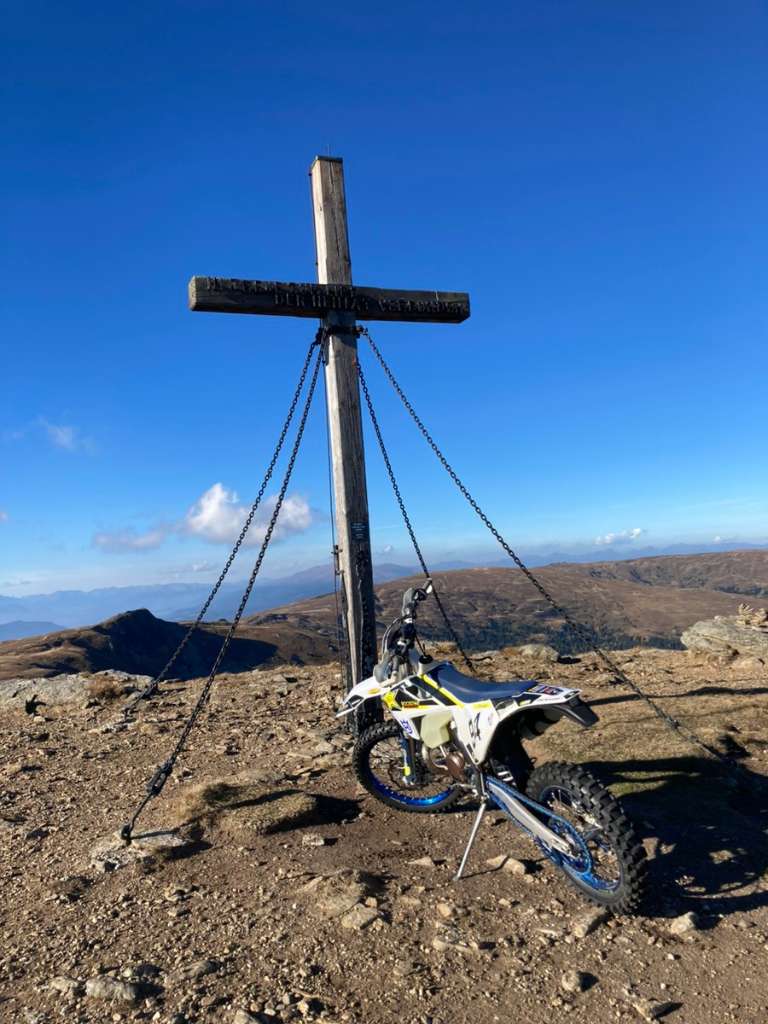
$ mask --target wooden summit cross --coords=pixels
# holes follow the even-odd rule
[[[367,492],[357,366],[356,319],[371,320],[460,323],[469,316],[469,296],[464,292],[408,291],[352,286],[342,159],[317,156],[310,169],[316,243],[318,284],[270,282],[213,277],[193,277],[189,285],[189,307],[195,311],[292,316],[322,319],[327,335],[325,374],[337,525],[337,570],[341,576],[352,674],[351,686],[369,674],[377,659],[377,646]]]

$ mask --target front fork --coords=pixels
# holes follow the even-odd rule
[[[402,779],[404,786],[411,788],[417,787],[421,782],[421,770],[418,765],[416,745],[415,740],[402,734],[401,739],[401,746],[403,757]]]

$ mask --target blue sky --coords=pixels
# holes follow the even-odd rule
[[[208,578],[225,559],[229,537],[260,481],[314,325],[309,321],[193,314],[186,309],[186,282],[195,274],[313,281],[314,258],[307,170],[316,152],[345,157],[354,278],[361,285],[468,290],[474,313],[465,325],[370,325],[388,359],[448,455],[509,539],[525,548],[588,544],[612,534],[625,545],[768,539],[766,391],[768,14],[764,4],[561,2],[465,4],[225,3],[52,4],[32,2],[5,11],[2,62],[6,112],[0,187],[4,225],[0,439],[0,593],[19,594],[71,587]],[[486,539],[368,362],[374,396],[415,523],[432,557],[481,557]],[[272,575],[324,559],[330,542],[322,403],[318,402],[295,478],[291,516],[264,570]],[[412,560],[369,437],[372,537],[379,560]]]

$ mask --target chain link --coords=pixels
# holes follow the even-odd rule
[[[321,327],[308,349],[296,388],[274,452],[256,497],[250,509],[240,533],[218,579],[195,619],[162,669],[143,690],[134,696],[123,708],[123,720],[129,718],[140,701],[149,699],[157,690],[161,682],[175,663],[202,621],[231,567],[244,541],[263,498],[281,452],[305,383],[313,351],[322,341],[324,334]]]
[[[401,494],[383,438],[379,423],[376,415],[362,367],[358,361],[357,367],[359,380],[392,488],[418,560],[425,577],[431,578],[431,574],[428,569]],[[436,603],[450,637],[457,648],[463,660],[471,672],[476,672],[475,667],[460,641],[457,633],[451,622],[438,592],[433,583],[432,595]]]
[[[358,326],[358,333],[366,338],[376,358],[396,393],[430,447],[459,490],[483,523],[508,555],[555,612],[560,616],[571,631],[585,646],[587,650],[592,649],[614,676],[646,703],[665,724],[693,745],[704,751],[707,755],[725,765],[743,781],[746,775],[741,765],[706,742],[665,711],[653,698],[649,697],[595,641],[585,628],[574,620],[551,595],[506,541],[479,505],[450,464],[407,398],[366,327]]]
[[[148,782],[145,795],[139,804],[130,821],[121,828],[121,836],[126,842],[130,841],[137,819],[151,799],[161,792],[175,765],[197,720],[207,701],[217,673],[237,628],[250,596],[275,528],[286,494],[304,432],[315,389],[322,360],[321,350],[316,359],[296,436],[279,493],[257,557],[238,608],[198,699],[171,754],[156,771]],[[310,355],[316,343],[312,343]]]

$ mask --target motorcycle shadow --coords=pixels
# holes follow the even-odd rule
[[[709,920],[768,906],[768,779],[742,766],[745,784],[738,789],[725,777],[722,766],[704,757],[687,756],[625,761],[591,761],[585,765],[618,796],[644,840],[649,856],[650,905],[647,910],[651,916],[672,917],[692,908],[703,915],[703,928]]]

